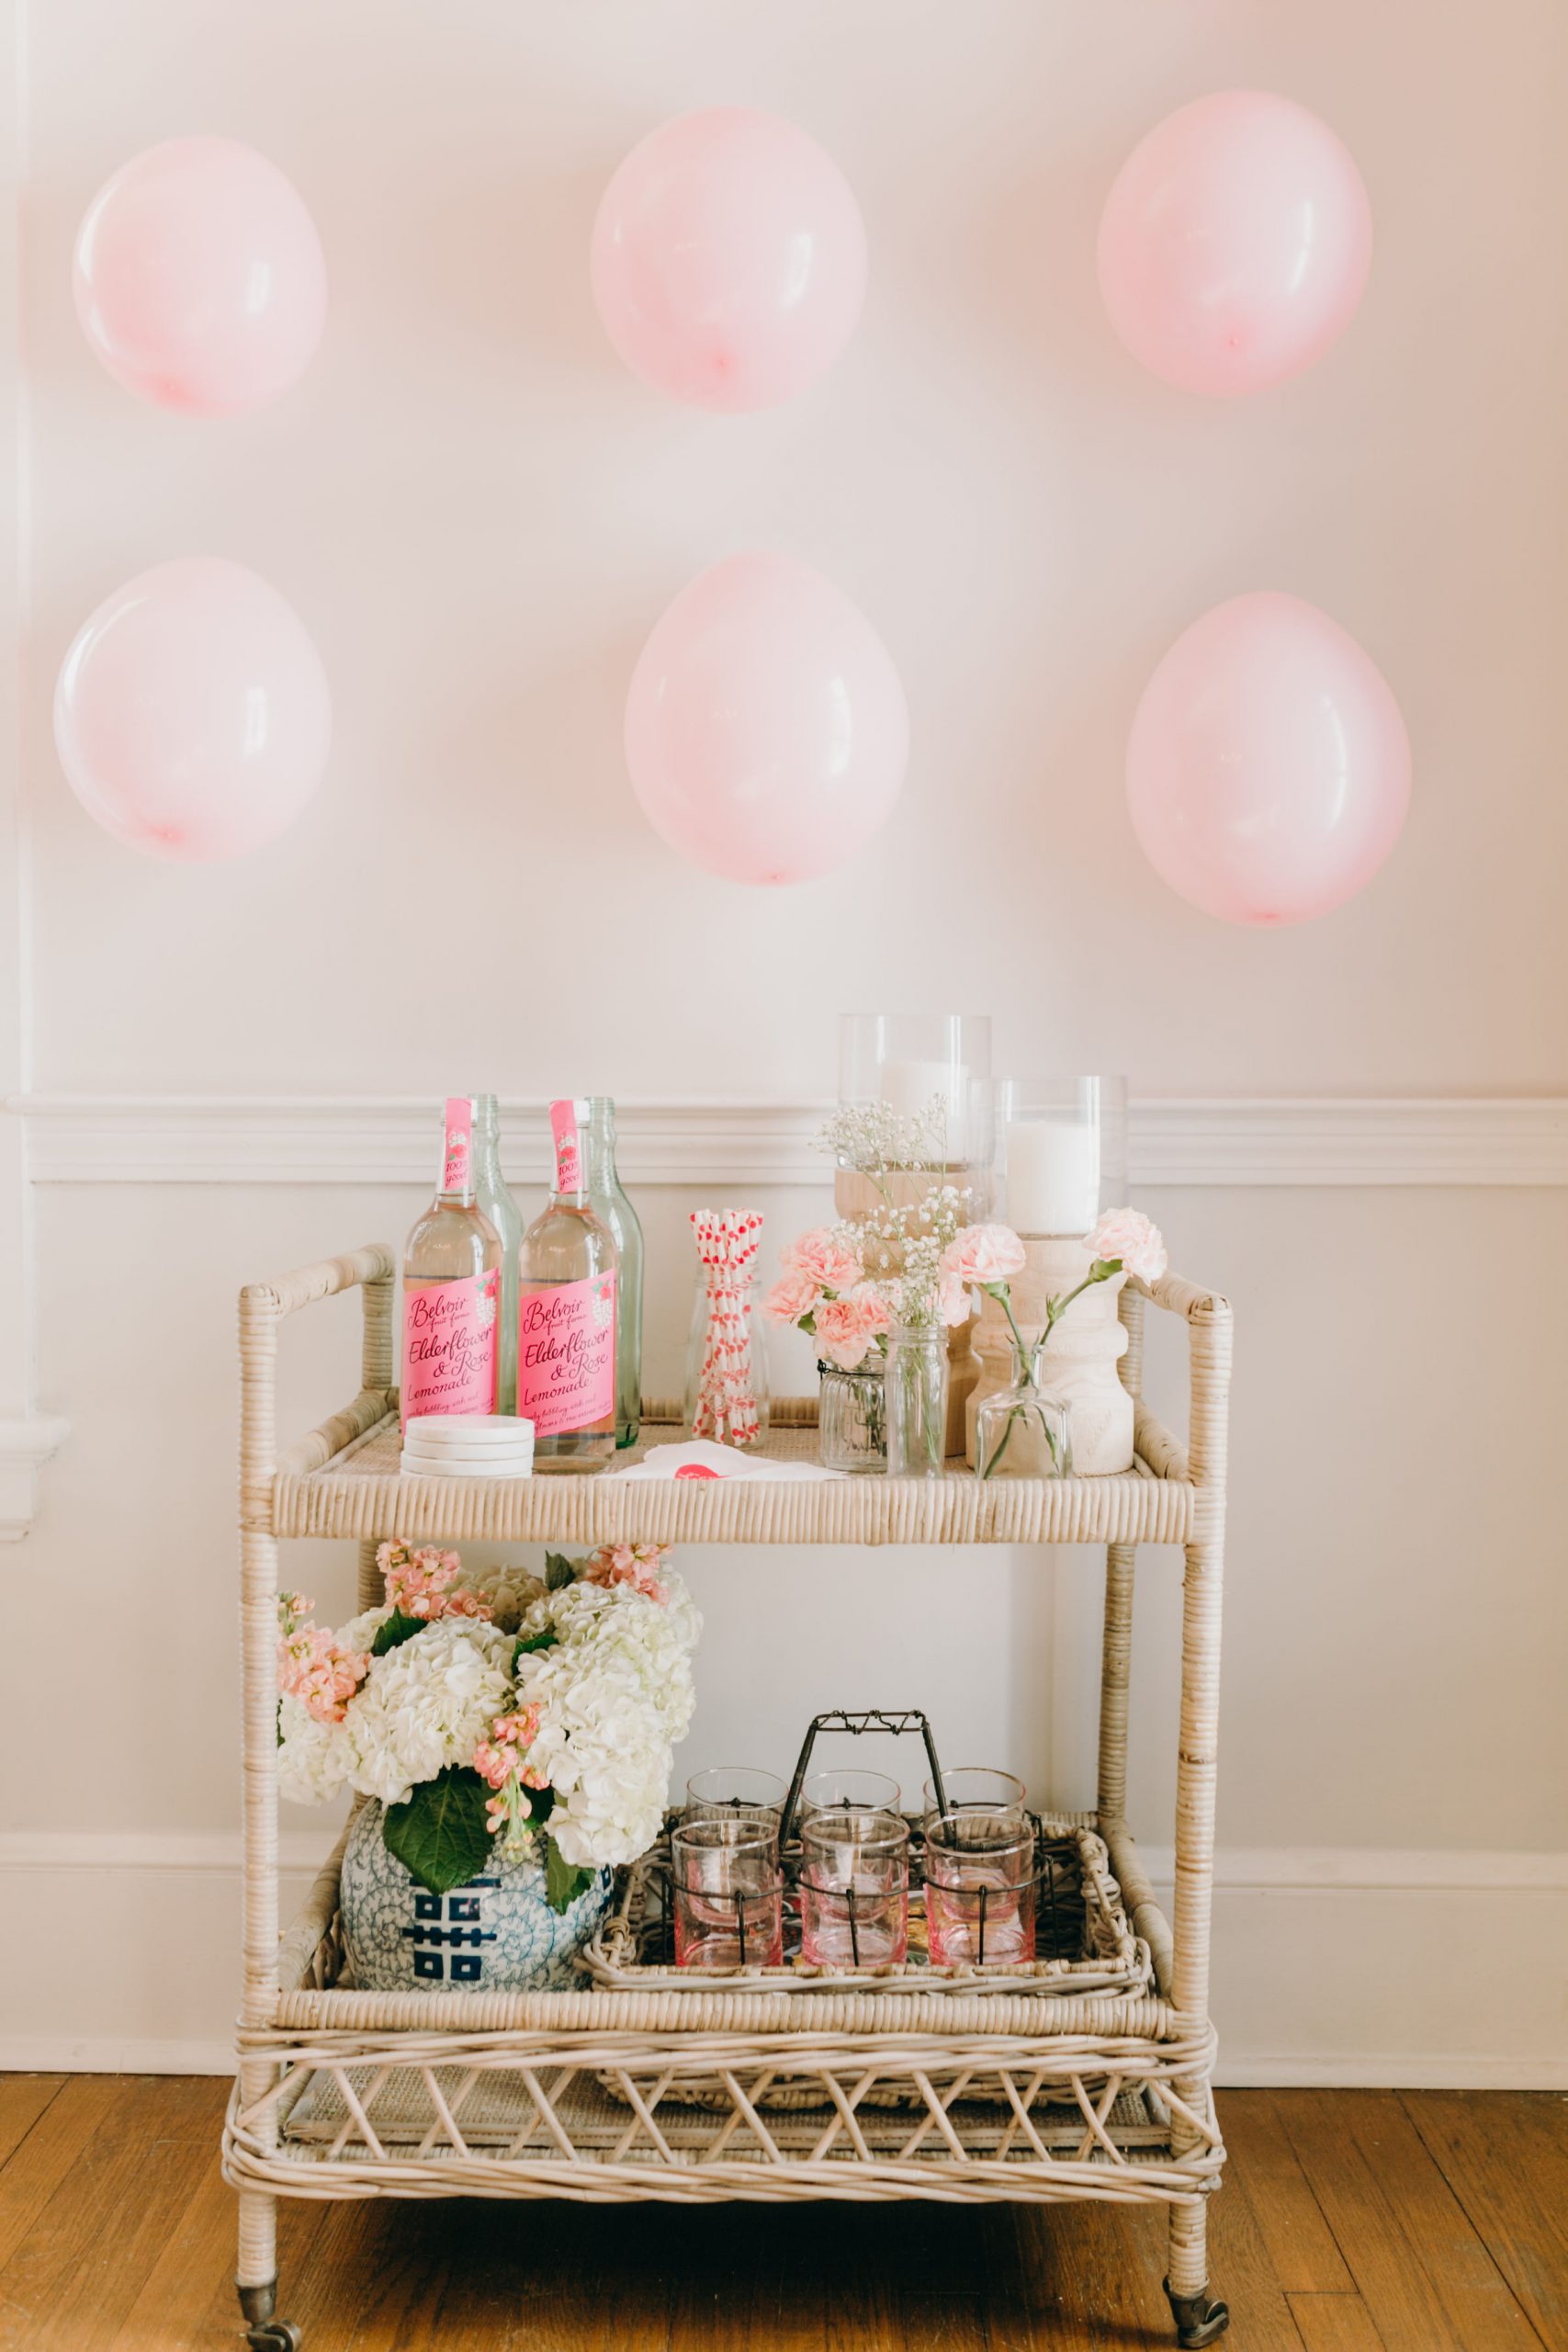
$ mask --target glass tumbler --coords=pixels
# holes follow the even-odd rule
[[[671,1852],[676,1965],[682,1968],[728,1970],[748,1965],[778,1966],[783,1959],[783,1883],[778,1853],[776,1823],[770,1827],[745,1814],[682,1822],[671,1833]]]
[[[754,1818],[770,1815],[776,1838],[787,1793],[785,1781],[773,1773],[754,1768],[716,1767],[692,1775],[686,1785],[686,1819],[692,1820],[740,1815]]]
[[[808,1775],[803,1783],[799,1804],[799,1819],[802,1823],[813,1814],[831,1810],[883,1810],[897,1815],[901,1805],[901,1786],[890,1776],[874,1770],[852,1768],[840,1770],[823,1770]]]
[[[1033,1829],[1016,1815],[982,1807],[952,1811],[929,1818],[925,1826],[924,1868],[928,1951],[932,1966],[1025,1963],[1035,1959],[1036,1862]]]
[[[897,1814],[884,1810],[832,1810],[813,1814],[803,1823],[800,1892],[803,1961],[828,1969],[876,1968],[903,1963],[908,1951],[908,1826]]]
[[[1023,1781],[998,1768],[954,1768],[943,1774],[942,1804],[939,1806],[938,1793],[932,1782],[924,1783],[925,1815],[978,1810],[1016,1815],[1021,1826],[1026,1822],[1026,1789]]]

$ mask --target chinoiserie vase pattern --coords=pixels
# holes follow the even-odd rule
[[[544,1869],[538,1864],[496,1862],[467,1885],[436,1896],[424,1890],[384,1844],[382,1805],[367,1802],[355,1816],[341,1867],[340,1904],[344,1941],[357,1987],[376,1991],[581,1989],[582,1980],[575,1957],[594,1932],[610,1902],[614,1874],[607,1869],[559,1916],[546,1901]]]

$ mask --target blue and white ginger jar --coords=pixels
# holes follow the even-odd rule
[[[376,1991],[582,1989],[584,1980],[575,1957],[591,1938],[610,1903],[614,1875],[607,1868],[558,1916],[547,1902],[542,1865],[497,1861],[466,1886],[437,1896],[424,1890],[384,1844],[382,1805],[367,1802],[355,1816],[342,1863],[340,1902],[344,1940],[357,1987]]]

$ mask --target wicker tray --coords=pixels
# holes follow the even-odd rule
[[[878,1968],[829,1970],[788,1957],[783,1966],[750,1965],[726,1970],[682,1970],[672,1964],[665,1896],[671,1867],[667,1839],[619,1872],[611,1909],[581,1960],[596,1984],[612,1991],[656,1989],[690,1996],[739,1986],[801,1995],[860,1991],[976,1995],[1019,1993],[1067,1996],[1090,1993],[1129,1999],[1148,1992],[1155,1978],[1149,1946],[1131,1928],[1103,1839],[1080,1822],[1057,1819],[1040,1824],[1045,1869],[1036,1929],[1043,1956],[1029,1963],[931,1965],[925,1949],[923,1892],[919,1881],[918,1824],[911,1824],[910,1952],[907,1962]]]

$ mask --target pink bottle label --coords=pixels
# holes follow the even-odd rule
[[[551,1102],[549,1113],[556,1162],[556,1191],[558,1194],[575,1194],[581,1191],[580,1151],[575,1102],[570,1099]]]
[[[500,1269],[444,1283],[405,1283],[402,1340],[401,1419],[405,1425],[410,1414],[494,1413],[497,1400]]]
[[[448,1195],[466,1194],[471,1190],[471,1143],[474,1106],[472,1098],[447,1098],[445,1107],[445,1143],[442,1193]]]
[[[536,1436],[574,1431],[605,1420],[615,1409],[616,1272],[613,1269],[578,1282],[523,1292],[519,1312],[518,1414],[533,1420]]]

